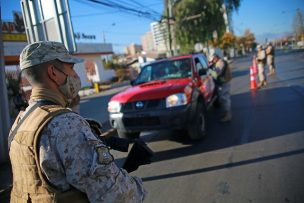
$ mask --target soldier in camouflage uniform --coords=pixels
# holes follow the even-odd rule
[[[258,75],[259,81],[258,88],[259,88],[263,87],[267,85],[267,80],[265,72],[266,57],[266,53],[262,45],[257,45],[257,57],[256,57],[258,68]]]
[[[269,70],[268,76],[274,75],[275,73],[275,49],[271,42],[268,42],[267,45],[266,49],[267,63]]]
[[[230,96],[231,80],[232,79],[231,72],[229,65],[221,56],[223,56],[219,49],[213,49],[210,51],[209,58],[209,72],[214,79],[215,82],[218,89],[218,94],[220,103],[223,105],[224,113],[224,114],[220,120],[222,122],[227,122],[231,121],[232,117],[231,108],[231,100]]]
[[[71,56],[63,45],[57,42],[37,42],[24,48],[20,56],[20,67],[22,72],[31,84],[33,88],[29,106],[26,111],[20,113],[13,126],[10,133],[10,156],[13,173],[13,187],[11,195],[11,202],[138,202],[143,202],[146,192],[140,178],[131,176],[123,169],[117,167],[107,146],[93,134],[87,121],[82,117],[66,108],[71,99],[76,96],[81,86],[79,77],[73,69],[74,64],[83,61],[81,59]]]

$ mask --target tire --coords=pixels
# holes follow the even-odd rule
[[[124,138],[132,140],[138,138],[139,138],[140,132],[134,132],[130,133],[118,130],[117,131],[118,135],[120,138]]]
[[[191,140],[197,140],[201,139],[206,136],[206,116],[205,109],[202,103],[200,102],[198,102],[196,110],[196,113],[191,123],[188,128],[188,134]]]

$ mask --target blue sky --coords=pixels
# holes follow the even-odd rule
[[[83,0],[69,0],[74,31],[96,36],[96,40],[87,40],[82,42],[103,42],[103,33],[105,33],[106,42],[113,43],[115,51],[122,51],[125,46],[131,43],[140,43],[140,36],[150,30],[150,24],[153,20],[133,15],[127,14],[118,10],[112,9]],[[304,13],[304,0],[242,0],[241,5],[236,13],[233,14],[232,18],[234,30],[236,35],[241,35],[247,27],[253,32],[260,41],[266,37],[275,36],[279,36],[281,33],[292,32],[292,22],[297,8],[301,9]],[[143,5],[147,8],[151,9],[160,14],[163,9],[163,0],[136,0],[141,4],[136,4],[131,0],[122,0],[118,1],[112,0],[114,2],[124,2],[126,6],[134,5],[137,10],[143,10]],[[12,19],[12,10],[21,11],[19,0],[1,0],[2,16],[3,21]]]
[[[302,12],[304,12],[304,0],[243,0],[240,7],[238,11],[233,14],[233,24],[236,35],[242,34],[247,27],[256,35],[264,36],[264,35],[269,33],[278,35],[282,33],[291,32],[292,28],[293,19],[297,8],[301,9]]]

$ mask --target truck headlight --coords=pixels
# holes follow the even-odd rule
[[[112,113],[116,113],[120,112],[121,108],[121,104],[119,102],[115,101],[110,101],[108,104],[108,112]]]
[[[183,93],[177,93],[179,94],[174,94],[167,97],[166,100],[166,108],[174,107],[179,106],[186,105],[187,103],[187,99],[185,94]]]

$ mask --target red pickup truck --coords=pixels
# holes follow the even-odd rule
[[[174,57],[156,61],[144,66],[136,79],[130,83],[132,86],[124,91],[113,96],[108,104],[109,118],[111,126],[117,130],[119,136],[125,138],[137,138],[142,131],[169,129],[184,129],[193,140],[202,138],[206,133],[206,112],[217,98],[216,89],[212,77],[207,74],[208,64],[205,56],[201,54],[193,54],[189,55]]]

